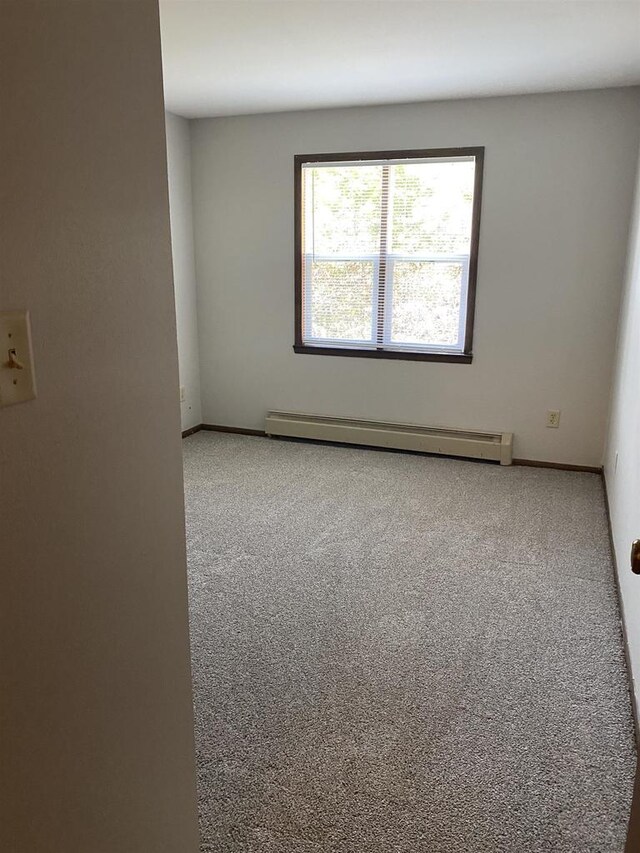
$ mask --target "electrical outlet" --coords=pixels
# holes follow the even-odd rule
[[[558,428],[560,421],[560,410],[548,410],[547,415],[546,426],[549,428]]]
[[[185,402],[186,398],[186,390],[185,386],[180,386],[180,402]]]

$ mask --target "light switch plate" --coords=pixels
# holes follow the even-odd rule
[[[12,312],[0,312],[0,407],[21,403],[35,398],[36,394],[31,341],[30,324],[28,311],[14,311]]]

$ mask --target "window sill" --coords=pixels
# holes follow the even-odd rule
[[[303,354],[367,358],[435,362],[471,364],[474,357],[469,353],[435,353],[386,350],[379,350],[313,346],[296,344],[292,347],[295,353]]]

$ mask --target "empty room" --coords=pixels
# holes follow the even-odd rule
[[[640,779],[636,771],[640,657],[640,0],[6,0],[0,4],[3,219],[0,295],[0,535],[3,669],[0,849],[15,853],[631,853],[640,850]]]
[[[621,3],[166,3],[161,12],[184,444],[192,656],[201,840],[204,851],[622,851],[635,771],[633,726],[601,475],[615,372],[616,340],[639,148],[640,76],[640,6]],[[635,462],[613,424],[607,449],[611,499]],[[620,535],[620,569],[634,594],[624,533]]]

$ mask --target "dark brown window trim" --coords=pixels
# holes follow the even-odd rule
[[[456,148],[395,150],[391,151],[346,152],[299,155],[294,155],[294,218],[295,310],[294,351],[298,353],[322,355],[456,363],[471,364],[475,312],[478,258],[484,159],[484,147],[462,147]],[[302,235],[302,167],[304,163],[352,160],[374,160],[440,157],[466,157],[475,157],[475,172],[470,253],[464,352],[450,354],[415,352],[401,352],[389,350],[365,350],[310,346],[303,343],[302,334],[303,312],[302,298],[303,282]]]
[[[403,360],[471,364],[474,356],[470,353],[444,353],[409,351],[380,350],[332,347],[324,347],[301,344],[294,344],[293,348],[294,352],[303,354],[381,359]]]

